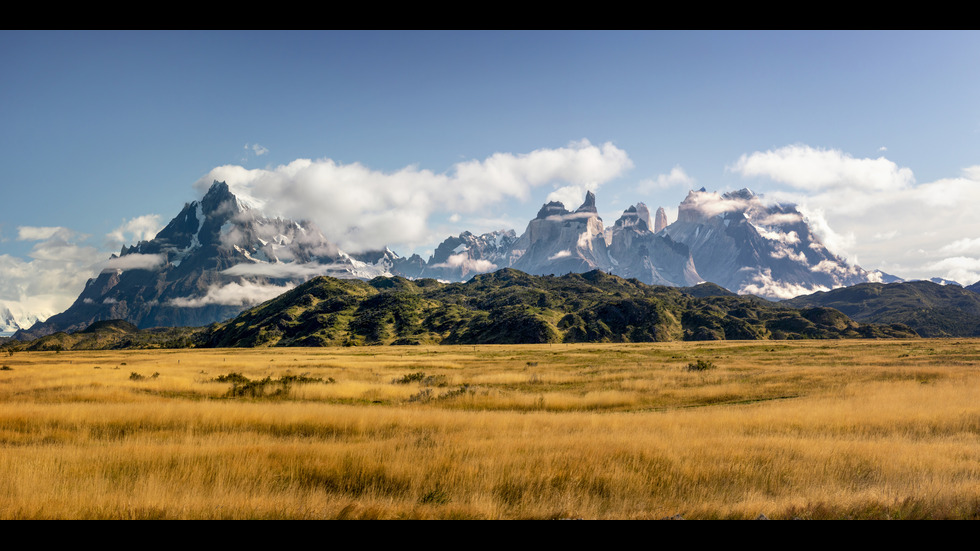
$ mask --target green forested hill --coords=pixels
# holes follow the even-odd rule
[[[856,322],[837,309],[823,305],[776,303],[752,296],[737,296],[711,283],[685,288],[653,286],[596,271],[562,276],[533,276],[510,268],[493,273],[480,275],[464,283],[441,283],[433,279],[377,278],[370,281],[317,277],[268,302],[245,311],[233,319],[200,328],[139,329],[121,320],[97,322],[84,331],[53,334],[27,343],[11,342],[4,345],[21,350],[216,347],[400,345],[407,344],[516,344],[574,342],[650,342],[680,340],[726,340],[913,337],[918,335],[906,325],[885,321],[878,325]],[[841,310],[852,309],[846,302],[834,302]]]
[[[686,340],[882,337],[907,337],[916,335],[905,326],[875,326],[856,323],[832,308],[794,309],[753,297],[734,296],[708,283],[691,289],[653,286],[596,271],[562,276],[533,276],[509,268],[494,273],[480,275],[465,283],[444,284],[431,279],[377,278],[368,282],[318,277],[229,321],[212,326],[202,345],[221,347],[258,346],[320,346],[390,344],[508,344],[562,342],[644,342]]]
[[[203,341],[202,337],[208,328],[188,328],[172,327],[139,330],[135,325],[123,320],[107,320],[94,323],[84,330],[71,333],[59,332],[26,342],[13,340],[3,343],[4,348],[11,350],[45,351],[82,350],[129,349],[144,348],[185,348],[195,346]]]
[[[861,322],[882,324],[903,323],[924,337],[955,337],[980,336],[980,294],[955,285],[940,285],[926,280],[888,284],[876,283],[867,283],[794,298],[783,302],[789,306],[800,308],[817,306],[834,308]]]

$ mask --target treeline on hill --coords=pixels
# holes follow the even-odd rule
[[[21,348],[40,350],[62,349],[380,345],[440,344],[502,344],[787,339],[914,337],[918,334],[903,324],[879,325],[857,323],[834,308],[820,307],[797,309],[751,296],[738,296],[712,283],[686,288],[652,286],[597,271],[559,276],[533,276],[509,268],[494,273],[479,275],[465,283],[441,283],[432,279],[376,278],[370,281],[318,277],[272,300],[244,312],[233,319],[204,328],[177,328],[140,331],[125,322],[114,321],[71,335],[60,333],[31,342]]]
[[[94,323],[84,330],[71,333],[59,332],[26,342],[11,339],[5,342],[0,343],[0,347],[11,354],[18,350],[37,351],[89,350],[140,349],[168,349],[187,348],[200,346],[204,341],[202,337],[208,331],[206,327],[188,327],[140,329],[126,320],[107,320]]]

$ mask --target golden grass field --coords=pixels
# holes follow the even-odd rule
[[[744,518],[980,518],[980,340],[778,341],[644,344],[55,352],[17,352],[0,359],[0,519],[73,518],[525,519],[657,519],[680,515],[687,519]],[[214,380],[232,372],[269,383],[248,387]],[[702,358],[715,368],[689,372],[687,365]]]

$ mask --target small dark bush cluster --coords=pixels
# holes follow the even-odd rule
[[[427,402],[434,399],[440,400],[453,398],[464,395],[470,391],[470,388],[468,384],[463,384],[456,389],[450,390],[437,396],[434,392],[432,388],[424,388],[409,398],[407,402]]]
[[[440,399],[446,399],[453,398],[459,396],[465,395],[469,390],[469,384],[461,384],[457,389],[451,390],[441,395],[440,394]]]
[[[696,362],[688,364],[686,369],[689,371],[703,371],[713,369],[716,367],[712,362],[701,359],[698,359]]]
[[[418,382],[423,386],[427,386],[444,387],[448,385],[447,378],[443,375],[430,375],[428,376],[422,371],[413,373],[392,380],[392,384],[409,384],[414,382]]]
[[[426,402],[432,399],[433,395],[433,392],[431,388],[426,388],[408,398],[408,402]]]
[[[268,376],[262,379],[252,380],[237,372],[233,372],[226,375],[220,375],[212,381],[233,384],[226,396],[233,397],[248,397],[252,398],[271,397],[283,397],[289,394],[291,385],[296,384],[325,383],[334,383],[335,381],[332,377],[325,380],[319,377],[311,377],[304,374],[298,375],[286,374],[277,379]]]
[[[134,381],[138,381],[147,379],[147,377],[140,374],[136,372],[131,372],[129,379]],[[159,372],[155,372],[148,378],[154,379],[159,377]]]
[[[0,371],[10,371],[14,369],[7,365],[2,365],[4,366],[0,367]]]
[[[402,377],[393,379],[391,383],[398,384],[409,384],[415,382],[422,382],[425,378],[425,373],[420,371],[402,376]]]
[[[233,372],[226,375],[220,375],[212,380],[215,382],[228,383],[246,383],[251,381],[248,378],[241,374],[236,372]]]

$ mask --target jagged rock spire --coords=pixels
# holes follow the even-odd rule
[[[656,217],[654,225],[654,232],[656,233],[662,230],[667,227],[668,223],[666,213],[663,207],[659,207],[656,213]]]
[[[583,212],[597,213],[596,202],[596,198],[595,194],[591,191],[587,191],[584,202],[576,211],[580,213]]]

